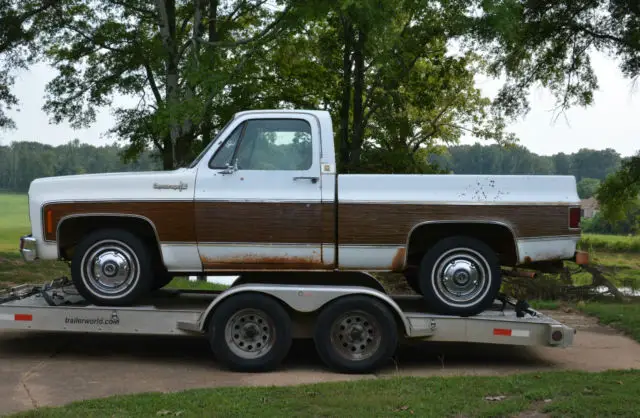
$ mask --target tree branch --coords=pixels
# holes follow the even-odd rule
[[[156,101],[159,105],[163,102],[162,97],[160,93],[154,78],[152,70],[148,62],[144,62],[144,66],[147,77],[147,81],[148,80]]]
[[[280,16],[267,26],[259,33],[251,38],[247,38],[234,41],[207,41],[201,38],[194,39],[196,42],[205,44],[209,46],[219,47],[224,48],[230,48],[235,47],[241,45],[252,43],[261,39],[265,37],[271,33],[280,23],[289,12],[292,6],[287,6],[287,7],[280,15]]]

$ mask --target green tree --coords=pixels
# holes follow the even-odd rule
[[[511,114],[518,114],[528,109],[527,95],[529,88],[538,83],[552,91],[556,95],[558,109],[563,110],[575,105],[586,106],[593,102],[593,93],[598,87],[597,78],[594,74],[589,55],[592,50],[617,56],[622,73],[629,78],[640,76],[640,8],[636,0],[574,0],[566,2],[551,0],[522,1],[518,0],[484,0],[475,25],[480,47],[492,56],[490,69],[493,74],[507,76],[508,80],[498,97],[505,111]]]
[[[601,183],[601,181],[597,179],[591,178],[582,178],[577,184],[577,190],[578,194],[581,199],[587,199],[595,195]]]
[[[632,208],[636,207],[640,194],[640,153],[623,162],[619,171],[607,177],[599,189],[597,195],[598,200],[601,202],[601,209],[604,217],[611,221],[624,219],[626,213]]]
[[[29,0],[0,0],[0,129],[8,129],[16,127],[14,123],[7,115],[6,111],[11,109],[18,105],[18,99],[12,94],[11,89],[14,82],[14,75],[15,70],[23,69],[38,56],[32,52],[39,50],[38,45],[33,41],[38,33],[39,22],[46,20],[53,20],[49,25],[55,25],[54,11],[60,2],[56,0],[33,1]]]
[[[345,0],[337,2],[315,3],[325,5],[305,23],[300,33],[278,39],[269,53],[260,59],[260,75],[268,73],[270,78],[254,82],[265,92],[262,96],[279,97],[283,106],[310,106],[330,110],[333,119],[340,172],[431,172],[435,169],[427,158],[429,154],[442,152],[442,145],[457,142],[462,135],[469,132],[480,139],[493,139],[507,144],[515,139],[505,132],[503,120],[491,113],[491,102],[475,88],[473,76],[484,64],[481,57],[471,52],[453,51],[447,42],[450,37],[464,34],[466,29],[459,22],[466,12],[463,0],[437,3],[421,0],[366,1],[359,2]]]
[[[133,160],[144,150],[152,146],[160,156],[166,170],[188,162],[210,139],[215,129],[225,122],[222,118],[229,115],[220,112],[228,100],[237,78],[246,75],[242,67],[251,57],[252,52],[286,29],[295,31],[297,21],[293,18],[285,21],[290,15],[290,7],[275,11],[266,1],[172,0],[116,0],[94,1],[66,0],[62,3],[58,30],[43,30],[37,38],[58,74],[48,85],[44,109],[51,114],[54,122],[69,121],[73,127],[83,127],[94,123],[97,109],[111,105],[115,96],[122,95],[134,98],[134,105],[113,108],[117,122],[109,132],[127,143],[126,157]]]

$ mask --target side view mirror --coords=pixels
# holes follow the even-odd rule
[[[227,163],[226,168],[219,172],[221,174],[227,175],[228,174],[232,174],[236,171],[238,170],[237,159],[235,159],[231,165],[231,163]]]

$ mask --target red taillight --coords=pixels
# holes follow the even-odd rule
[[[570,208],[569,209],[569,228],[574,229],[579,229],[580,227],[581,213],[581,208],[579,207],[572,207]]]

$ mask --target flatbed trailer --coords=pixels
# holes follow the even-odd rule
[[[436,315],[428,312],[421,296],[391,296],[378,286],[348,285],[241,283],[222,291],[161,289],[139,304],[129,307],[110,307],[90,305],[80,296],[67,278],[63,277],[44,285],[22,285],[0,292],[0,329],[87,333],[177,336],[201,336],[207,338],[218,361],[230,369],[240,371],[266,371],[276,368],[288,353],[292,338],[312,338],[321,358],[327,366],[339,372],[354,373],[370,372],[380,367],[392,357],[399,342],[404,339],[418,339],[443,342],[460,342],[533,346],[567,347],[572,344],[575,330],[551,318],[512,300],[497,300],[491,309],[470,317]]]

